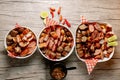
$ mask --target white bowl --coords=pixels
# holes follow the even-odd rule
[[[31,31],[32,31],[32,32],[34,35],[36,39],[36,46],[34,50],[33,50],[31,54],[28,55],[23,57],[19,56],[12,57],[10,56],[8,57],[20,59],[24,59],[29,57],[34,54],[37,48],[37,38],[33,31],[29,28],[27,27],[21,26],[28,29]],[[11,31],[16,28],[12,28],[14,29],[9,30],[4,39],[4,44],[5,48],[9,54],[9,51],[7,49],[7,45],[6,40],[7,36],[10,32]]]
[[[111,59],[114,53],[115,47],[113,47],[113,52],[110,54],[109,58],[105,58],[105,57],[102,59],[98,59],[98,62],[103,62],[107,61]],[[84,62],[85,62],[86,59],[80,58],[77,52],[76,47],[76,42],[75,44],[75,49],[76,55],[78,58],[80,60]],[[109,23],[105,22],[97,22],[100,23],[105,23],[109,26],[112,27]],[[112,29],[112,33],[115,33],[113,31]],[[76,32],[75,35],[76,37]],[[78,28],[77,27],[77,29],[78,29]]]
[[[64,60],[69,57],[72,53],[74,49],[75,43],[75,39],[73,34],[69,28],[65,26],[59,25],[63,27],[64,27],[70,31],[72,35],[74,43],[73,41],[73,45],[70,51],[65,57],[61,57],[60,59],[51,59],[44,55],[41,50],[40,51],[39,45],[37,45],[39,50],[39,51],[43,57],[51,61],[60,61]],[[45,26],[41,31],[38,38],[38,43],[36,44],[39,44],[39,38],[43,30],[47,28]]]

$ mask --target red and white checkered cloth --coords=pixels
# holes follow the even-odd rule
[[[46,20],[46,27],[56,25],[60,24],[58,22],[52,19],[47,17]]]
[[[98,61],[98,59],[97,59],[91,58],[93,59],[86,59],[85,61],[87,68],[89,76],[90,75],[96,65]]]
[[[85,23],[88,22],[87,19],[83,16],[81,16],[81,23]]]

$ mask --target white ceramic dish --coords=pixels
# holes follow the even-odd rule
[[[60,59],[51,59],[44,55],[40,49],[38,44],[39,44],[39,38],[42,32],[46,27],[42,29],[38,37],[38,42],[37,44],[39,51],[43,57],[51,61],[60,61],[64,60],[69,57],[72,53],[74,49],[75,43],[75,39],[73,34],[69,28],[65,26],[59,25],[63,27],[64,27],[70,31],[72,35],[74,43],[73,41],[73,45],[70,51],[65,57],[61,57]]]
[[[104,56],[104,59],[98,59],[98,62],[104,62],[110,60],[114,54],[115,47],[113,47],[113,51],[110,55],[109,58],[105,58]],[[75,44],[75,49],[76,55],[78,58],[80,60],[84,62],[85,62],[86,59],[80,58],[77,52],[76,47],[76,42]],[[105,22],[97,22],[100,23],[104,23],[111,27],[112,27],[109,23]],[[115,33],[113,31],[112,29],[112,33]],[[76,32],[75,35],[76,37]],[[78,28],[77,27],[77,29],[78,29]],[[76,38],[75,37],[75,39],[76,39]]]
[[[31,31],[32,31],[32,32],[34,35],[36,39],[36,46],[34,50],[33,50],[31,54],[28,55],[23,57],[19,56],[12,57],[10,56],[8,57],[20,59],[24,59],[29,57],[34,54],[37,48],[37,38],[33,31],[29,28],[27,27],[21,26],[28,29]],[[8,52],[7,47],[6,38],[7,36],[10,32],[11,31],[16,28],[12,28],[14,29],[9,30],[4,39],[4,44],[5,48],[9,54],[9,50]]]

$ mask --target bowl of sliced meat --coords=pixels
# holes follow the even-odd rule
[[[76,44],[75,42],[76,47],[75,45],[76,54],[79,60],[80,59],[81,61],[85,61],[87,59],[92,59],[90,58],[98,59],[98,62],[102,62],[107,61],[112,58],[112,57],[114,53],[115,46],[118,44],[116,40],[117,40],[117,36],[113,33],[112,26],[107,23],[97,22],[86,22],[88,23],[83,23],[79,25],[76,31]]]
[[[32,31],[33,30],[28,29],[30,28],[19,26],[17,23],[17,27],[13,28],[15,29],[10,30],[6,36],[4,41],[6,50],[7,50],[8,54],[8,56],[12,57],[13,58],[23,59],[31,56],[35,51],[37,47],[37,39],[35,35]]]
[[[50,26],[43,29],[40,33],[38,41],[38,47],[41,54],[47,59],[53,61],[60,61],[65,59],[69,57],[71,54],[74,48],[75,42],[73,34],[70,30],[70,29],[64,26],[60,25],[53,25],[55,26]]]

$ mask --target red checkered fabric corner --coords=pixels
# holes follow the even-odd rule
[[[85,61],[87,68],[89,76],[90,75],[96,65],[98,61],[98,59],[93,59],[95,58],[91,59],[86,59]]]
[[[81,16],[81,23],[85,23],[88,22],[87,19],[83,16]]]
[[[46,27],[56,25],[60,24],[58,22],[50,18],[46,18]]]

